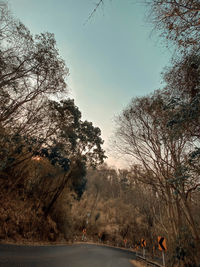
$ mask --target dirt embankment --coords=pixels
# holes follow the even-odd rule
[[[58,231],[56,223],[49,217],[45,218],[44,214],[41,208],[38,207],[38,203],[34,200],[29,198],[26,199],[22,196],[20,196],[16,193],[4,193],[0,198],[0,242],[23,243],[30,242],[54,242],[59,240],[61,236],[60,232]]]

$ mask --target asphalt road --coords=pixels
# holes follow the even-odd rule
[[[130,259],[134,259],[135,257],[133,252],[110,247],[87,244],[78,244],[70,246],[26,246],[6,245],[0,244],[0,266],[7,267],[73,267],[134,267],[129,261]]]

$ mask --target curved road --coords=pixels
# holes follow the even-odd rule
[[[136,258],[134,252],[123,250],[116,248],[109,247],[96,245],[86,244],[80,244],[64,246],[28,246],[6,245],[0,244],[0,266],[7,267],[73,267],[134,267],[128,260]]]

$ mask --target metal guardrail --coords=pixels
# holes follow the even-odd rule
[[[163,265],[159,264],[159,263],[152,260],[150,260],[138,254],[138,252],[134,251],[131,249],[124,248],[120,247],[112,246],[107,244],[97,243],[89,242],[85,242],[79,241],[81,242],[77,242],[75,243],[82,244],[86,244],[84,243],[91,244],[100,245],[101,247],[101,245],[115,248],[128,250],[132,252],[134,252],[135,256],[138,261],[142,261],[142,262],[146,263],[146,266],[157,267],[163,267]]]
[[[163,265],[158,264],[158,263],[147,259],[141,256],[137,255],[136,256],[137,258],[142,261],[146,263],[146,266],[157,267],[163,267]]]

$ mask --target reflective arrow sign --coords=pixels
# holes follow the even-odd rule
[[[146,240],[145,239],[141,239],[141,247],[146,247]]]
[[[159,250],[164,251],[166,251],[167,250],[166,241],[164,237],[158,236],[158,246]]]

